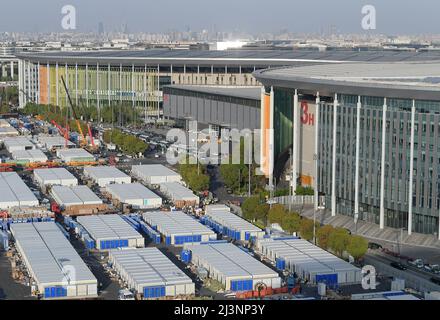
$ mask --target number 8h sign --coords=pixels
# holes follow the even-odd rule
[[[306,101],[302,101],[304,102],[301,102],[301,107],[302,111],[301,120],[302,124],[305,125],[314,126],[315,117],[314,114],[310,113],[308,104]]]

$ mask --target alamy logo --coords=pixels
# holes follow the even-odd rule
[[[76,8],[72,5],[65,5],[64,7],[63,5],[61,12],[63,16],[61,21],[61,25],[64,30],[75,30],[76,28]]]
[[[362,9],[362,14],[364,15],[361,23],[362,27],[362,29],[367,30],[376,30],[376,8],[372,5],[364,5]]]
[[[362,268],[361,273],[362,271],[362,279],[361,283],[364,290],[372,290],[376,289],[376,271],[375,267],[370,265],[367,265]]]

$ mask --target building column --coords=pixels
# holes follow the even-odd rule
[[[120,96],[120,103],[122,106],[122,64],[120,64],[119,80]]]
[[[76,104],[78,107],[78,65],[76,62],[75,67],[75,92]]]
[[[315,168],[314,169],[314,173],[315,175],[313,180],[314,190],[314,210],[317,211],[319,206],[319,197],[318,186],[319,164],[319,124],[320,104],[321,104],[319,91],[316,95],[316,100],[315,105],[316,103],[315,120],[315,139],[314,144],[315,142],[314,149],[314,164]]]
[[[97,109],[98,118],[97,120],[99,125],[101,123],[100,100],[99,92],[100,90],[100,84],[99,77],[100,73],[99,68],[99,63],[97,63],[96,76],[97,77],[96,84],[96,93],[97,105]]]
[[[56,72],[56,105],[59,106],[59,74],[58,61],[56,64],[55,74]]]
[[[14,78],[14,61],[12,61],[10,62],[10,66],[11,80],[15,79]]]
[[[70,90],[69,86],[68,75],[68,66],[66,62],[65,67],[65,81],[67,89]],[[69,105],[67,92],[64,94],[66,94],[65,99],[65,106],[68,107]]]
[[[132,101],[132,106],[134,110],[135,104],[135,98],[134,81],[134,72],[135,68],[133,63],[132,65],[131,82]]]
[[[361,109],[362,105],[360,96],[358,96],[357,108],[356,125],[356,131],[355,162],[355,195],[354,214],[354,218],[357,219],[359,215],[359,174],[360,152],[360,127]]]
[[[146,123],[147,121],[147,101],[148,97],[147,92],[147,66],[145,63],[144,70],[143,84],[144,94],[144,113],[145,111],[144,119]]]
[[[27,88],[27,95],[29,98],[33,95],[32,88],[31,76],[30,63],[28,60],[26,64],[27,76],[28,83]],[[26,102],[29,102],[27,96],[26,98]],[[30,102],[32,102],[31,100]]]
[[[264,151],[263,153],[264,147],[264,143],[266,135],[264,124],[265,118],[265,98],[266,94],[264,85],[261,89],[261,97],[260,118],[260,131],[261,129],[260,136],[260,166],[263,172],[265,171],[265,164],[264,162],[268,160],[264,158]]]
[[[89,90],[88,81],[89,77],[88,72],[88,64],[86,64],[86,69],[85,73],[86,77],[86,84],[85,82],[86,88],[86,104],[88,108],[89,106]]]
[[[37,103],[40,104],[40,62],[38,62],[37,65],[36,76],[37,74],[36,93]]]
[[[157,90],[156,95],[157,93],[157,104],[158,120],[160,120],[160,94],[159,96],[160,88],[160,66],[158,63],[157,70]]]
[[[19,106],[20,108],[24,107],[24,102],[22,90],[23,91],[22,79],[23,81],[22,70],[22,60],[19,60],[18,65],[18,73],[19,77],[18,81],[19,93],[18,92],[19,100]]]
[[[299,138],[298,140],[299,134],[299,103],[298,92],[295,88],[293,103],[293,141],[293,150],[292,155],[293,159],[292,164],[293,162],[292,169],[292,179],[291,184],[292,190],[292,194],[296,195],[296,191],[298,184],[298,166]]]
[[[408,235],[412,235],[412,218],[413,196],[413,184],[414,156],[414,152],[415,118],[415,100],[413,100],[413,103],[411,111],[411,124],[410,157],[410,169],[408,198]]]
[[[381,162],[381,170],[380,193],[380,229],[383,229],[385,224],[385,210],[384,206],[385,188],[385,168],[386,164],[385,163],[386,141],[386,134],[387,112],[387,99],[385,98],[384,100],[382,120],[382,139]]]
[[[273,175],[274,167],[274,129],[274,91],[273,87],[271,87],[270,96],[270,120],[269,141],[269,184],[271,192],[271,196],[272,195],[272,191],[274,187],[274,179]]]
[[[335,94],[333,112],[333,148],[332,169],[332,184],[331,205],[331,212],[332,216],[336,216],[336,171],[337,141],[337,118],[338,112],[338,98],[337,94]]]
[[[110,64],[108,64],[108,69],[107,74],[108,82],[107,84],[108,88],[107,87],[108,96],[107,94],[108,100],[108,105],[110,108],[111,102],[111,68]]]
[[[50,65],[51,64],[47,63],[47,70],[46,68],[47,72],[47,82],[46,86],[47,84],[48,100],[48,105],[51,105],[51,94],[50,77]]]

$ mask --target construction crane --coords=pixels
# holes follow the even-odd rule
[[[69,103],[71,107],[72,111],[80,136],[80,144],[82,148],[86,143],[86,140],[80,123],[79,119],[77,116],[76,111],[72,102],[68,89],[63,76],[61,76],[61,79],[68,98]]]
[[[97,151],[97,147],[94,140],[91,127],[91,123],[88,121],[87,120],[87,125],[88,133],[90,140],[91,147],[87,150],[91,152],[94,153]],[[83,100],[81,95],[79,98],[82,107],[84,110],[84,105]]]

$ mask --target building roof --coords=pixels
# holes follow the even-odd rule
[[[17,146],[25,148],[28,147],[34,147],[34,145],[27,137],[23,136],[17,136],[15,137],[5,137],[3,140],[3,142],[6,148],[17,147]]]
[[[169,93],[168,89],[174,89],[189,92],[195,92],[204,94],[209,95],[223,96],[254,100],[261,100],[261,87],[237,87],[213,86],[179,85],[170,85],[164,87],[164,94]]]
[[[55,51],[39,53],[19,53],[16,57],[42,63],[70,62],[75,63],[106,63],[150,65],[165,64],[221,65],[256,65],[261,66],[294,65],[318,62],[322,63],[348,61],[358,62],[365,61],[380,61],[384,62],[401,61],[425,61],[440,60],[440,54],[436,52],[409,52],[375,51],[362,52],[348,51],[333,51],[323,52],[300,50],[239,50],[209,51],[157,49],[131,51],[127,50],[111,51],[83,51],[73,52]]]
[[[70,284],[89,283],[97,283],[96,279],[75,250],[59,229],[54,222],[40,222],[34,223],[11,224],[11,231],[22,255],[26,257],[24,260],[29,270],[32,270],[33,275],[38,284],[42,284],[61,285],[63,280],[71,280]],[[70,279],[68,271],[73,267],[75,271],[75,278]]]
[[[114,268],[117,268],[121,275],[131,288],[138,290],[143,287],[156,286],[166,286],[180,284],[188,284],[193,283],[191,279],[157,248],[134,248],[123,250],[109,250],[109,259],[112,263]]]
[[[24,206],[37,206],[39,203],[35,196],[29,188],[18,175],[16,172],[4,172],[0,174],[0,208]]]
[[[61,185],[61,181],[66,180],[76,180],[77,182],[77,178],[65,168],[44,168],[42,169],[35,169],[34,171],[34,175],[37,176],[45,183],[46,181],[52,183],[55,181],[59,181]]]
[[[102,204],[102,200],[89,188],[83,185],[76,186],[53,186],[51,190],[52,194],[57,202],[58,204],[66,206],[75,205]]]
[[[270,252],[270,256],[284,259],[297,267],[300,265],[302,269],[305,269],[310,272],[327,274],[326,273],[349,271],[358,271],[358,268],[330,253],[318,247],[303,239],[266,239],[260,241],[259,246],[266,252]]]
[[[164,183],[160,183],[160,190],[165,193],[169,195],[174,200],[199,200],[199,197],[193,193],[190,189],[177,182],[168,182]]]
[[[192,251],[193,257],[198,256],[207,264],[211,266],[210,269],[214,269],[225,277],[261,278],[278,277],[278,273],[268,267],[231,243],[205,243],[207,244],[195,245],[185,245],[184,248]]]
[[[235,230],[254,232],[264,232],[261,229],[249,222],[238,216],[230,211],[230,208],[224,205],[208,205],[205,209],[205,214],[213,220],[222,225]]]
[[[112,240],[121,239],[136,239],[143,238],[141,234],[134,230],[132,226],[127,223],[120,215],[114,214],[104,215],[82,216],[77,217],[77,221],[82,225],[94,240],[104,240],[108,239]]]
[[[149,199],[156,199],[161,197],[159,196],[140,183],[128,183],[124,184],[110,184],[106,186],[106,190],[115,197],[119,199],[120,201],[124,202],[128,200]]]
[[[38,149],[34,149],[30,150],[20,150],[12,151],[12,157],[17,160],[26,160],[36,162],[44,162],[48,160],[47,156],[40,150]]]
[[[166,212],[158,211],[153,212],[148,212],[143,214],[143,218],[149,225],[153,226],[157,226],[159,232],[167,236],[176,235],[192,235],[190,234],[199,235],[205,234],[212,235],[216,234],[211,230],[193,218],[184,213],[180,211]]]
[[[139,175],[140,174],[143,176],[181,176],[178,173],[170,169],[163,165],[159,164],[148,164],[146,165],[133,165],[132,168],[132,172],[134,172]]]
[[[84,169],[84,173],[95,179],[115,178],[113,179],[121,178],[130,178],[130,177],[120,170],[115,167],[111,166],[96,166],[94,167],[85,167]]]
[[[362,95],[430,100],[440,100],[440,62],[399,62],[397,63],[356,63],[328,64],[317,66],[306,66],[290,68],[278,68],[255,71],[254,76],[266,86],[272,86],[303,90],[314,93],[318,92],[322,95],[333,95],[334,93]]]
[[[69,160],[69,159],[76,158],[94,158],[94,156],[85,150],[81,148],[69,148],[65,149],[61,149],[57,150],[57,156],[61,158]]]
[[[63,146],[66,144],[66,140],[64,137],[58,136],[49,136],[39,135],[38,137],[38,141],[43,144],[48,148],[50,149],[51,148],[54,146]],[[67,140],[67,145],[70,146],[74,146],[75,144],[69,140]]]

